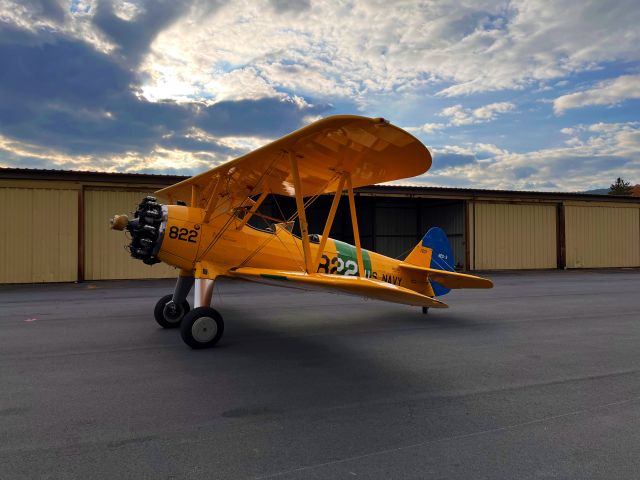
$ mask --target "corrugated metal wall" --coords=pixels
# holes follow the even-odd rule
[[[110,230],[108,221],[115,213],[124,213],[130,216],[132,212],[145,195],[151,195],[148,192],[115,190],[86,190],[84,194],[85,204],[85,279],[90,280],[155,278],[177,277],[178,271],[172,267],[162,263],[151,266],[146,265],[140,261],[131,258],[125,248],[129,241],[123,232],[114,231]]]
[[[536,204],[532,205],[477,202],[475,206],[474,218],[471,228],[475,228],[474,249],[472,255],[473,268],[478,270],[491,269],[541,269],[557,267],[557,209],[555,205]]]
[[[640,209],[636,207],[629,208],[625,205],[619,205],[615,207],[584,205],[565,205],[566,252],[566,260],[567,268],[612,267],[631,267],[640,266]]]
[[[142,186],[126,187],[89,185],[82,192],[80,184],[69,182],[25,183],[15,186],[5,181],[0,188],[0,283],[18,283],[72,281],[78,280],[79,237],[78,212],[80,198],[84,198],[84,270],[86,280],[175,277],[178,271],[164,264],[149,266],[130,258],[124,248],[128,241],[123,233],[108,230],[108,219],[115,213],[130,213],[147,193]],[[458,264],[474,270],[500,269],[556,268],[558,264],[558,208],[555,203],[522,204],[493,201],[475,201],[365,196],[356,198],[363,247],[394,257],[400,257],[414,246],[428,228],[440,225],[449,235]],[[640,207],[636,204],[599,202],[564,201],[565,244],[564,259],[568,268],[640,266]],[[332,232],[333,237],[353,242],[346,197],[341,203]],[[321,232],[331,199],[322,197],[309,213],[318,220],[315,231]],[[292,199],[283,199],[284,210],[295,210]],[[467,247],[470,265],[464,265]]]
[[[431,227],[437,226],[445,230],[451,243],[457,267],[463,267],[465,263],[465,217],[464,202],[460,201],[448,202],[429,201],[429,199],[407,200],[393,198],[375,201],[375,251],[393,258],[401,258],[410,252],[427,231]]]
[[[19,188],[0,188],[0,270],[0,283],[25,283],[75,281],[77,274],[78,230],[78,190]]]
[[[412,248],[416,245],[419,234],[417,218],[418,207],[416,202],[399,199],[384,199],[375,202],[374,218],[375,232],[375,248],[376,252],[395,258],[401,257],[409,253]]]

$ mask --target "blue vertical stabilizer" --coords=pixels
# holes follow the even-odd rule
[[[455,262],[451,246],[445,232],[440,227],[432,227],[425,235],[422,240],[422,246],[432,250],[431,262],[428,268],[450,271],[454,271]],[[436,296],[443,296],[451,290],[444,287],[431,279],[432,287]]]

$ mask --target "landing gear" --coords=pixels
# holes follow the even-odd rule
[[[428,314],[429,307],[424,307],[423,305],[422,309],[422,313],[424,314]]]
[[[157,323],[164,328],[178,328],[184,316],[190,311],[190,307],[187,301],[187,296],[194,283],[194,276],[185,275],[178,278],[172,295],[167,295],[161,298],[156,305],[154,311],[154,316]]]
[[[224,330],[224,323],[220,314],[214,309],[210,307],[213,295],[214,279],[196,279],[192,276],[179,276],[173,294],[161,298],[156,306],[154,313],[157,322],[165,328],[172,328],[181,327],[181,337],[185,343],[194,349],[202,349],[214,346],[222,337]],[[190,311],[189,305],[186,299],[189,292],[194,285],[194,309]]]
[[[157,303],[154,309],[154,316],[157,323],[164,328],[168,329],[179,327],[183,318],[190,310],[189,303],[185,300],[178,304],[173,301],[173,295],[169,294],[161,298]]]
[[[181,326],[181,337],[185,343],[194,349],[201,349],[213,347],[219,341],[223,334],[224,330],[224,323],[220,314],[213,308],[206,306],[196,308],[187,314],[182,321]]]

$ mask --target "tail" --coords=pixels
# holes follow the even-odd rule
[[[432,269],[453,272],[455,263],[453,252],[446,234],[441,228],[433,227],[427,231],[420,243],[418,243],[411,253],[407,257],[404,262],[409,264]],[[437,282],[430,278],[430,282],[436,296],[441,296],[447,294],[450,290]]]

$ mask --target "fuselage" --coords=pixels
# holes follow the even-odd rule
[[[160,243],[156,255],[159,260],[188,272],[196,269],[199,265],[207,271],[212,270],[214,276],[223,275],[231,269],[242,266],[293,271],[305,270],[302,241],[289,230],[287,223],[275,224],[270,231],[260,230],[243,223],[242,219],[229,213],[222,213],[204,222],[206,212],[202,209],[183,206],[170,205],[163,207],[163,220],[159,239]],[[318,255],[321,239],[319,235],[311,235],[310,248],[314,273],[324,273],[351,276],[366,276],[427,294],[432,294],[431,287],[424,276],[401,268],[399,260],[362,249],[364,273],[360,275],[355,246],[328,237],[322,252]]]

